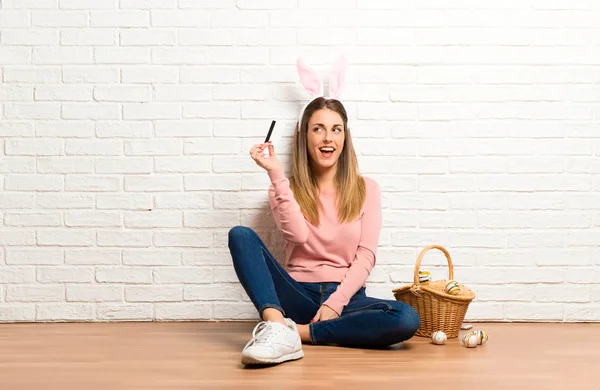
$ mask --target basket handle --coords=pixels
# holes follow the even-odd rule
[[[438,249],[444,253],[448,263],[449,269],[449,280],[454,280],[453,264],[449,253],[446,249],[439,245],[430,245],[423,249],[418,256],[414,271],[414,285],[420,285],[419,276],[419,271],[422,260],[426,252],[432,249]]]

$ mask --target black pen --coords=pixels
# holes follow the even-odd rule
[[[276,122],[274,119],[271,123],[270,128],[267,135],[265,140],[264,143],[265,143],[269,142],[270,138]]]

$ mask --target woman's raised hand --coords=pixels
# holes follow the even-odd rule
[[[270,171],[276,169],[281,168],[281,164],[278,159],[274,152],[274,148],[271,142],[263,144],[257,144],[252,147],[250,151],[250,155],[258,165],[267,171]],[[265,158],[264,151],[267,146],[268,148],[268,155]]]

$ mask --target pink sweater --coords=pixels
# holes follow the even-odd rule
[[[367,192],[365,203],[357,219],[349,223],[339,224],[337,220],[337,210],[335,204],[335,193],[321,192],[320,199],[323,205],[320,216],[320,226],[316,227],[305,218],[291,191],[289,182],[281,168],[268,173],[271,180],[269,192],[270,203],[276,224],[286,241],[286,251],[285,268],[294,279],[300,282],[341,282],[336,291],[323,303],[340,314],[351,298],[365,283],[376,261],[376,256],[381,226],[381,197],[378,184],[371,179],[365,178]]]

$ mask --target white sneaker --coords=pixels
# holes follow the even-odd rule
[[[245,346],[242,353],[242,364],[270,364],[281,363],[286,361],[299,359],[304,356],[300,336],[296,328],[296,324],[290,319],[286,319],[288,326],[272,321],[261,322],[253,329],[253,337]]]

